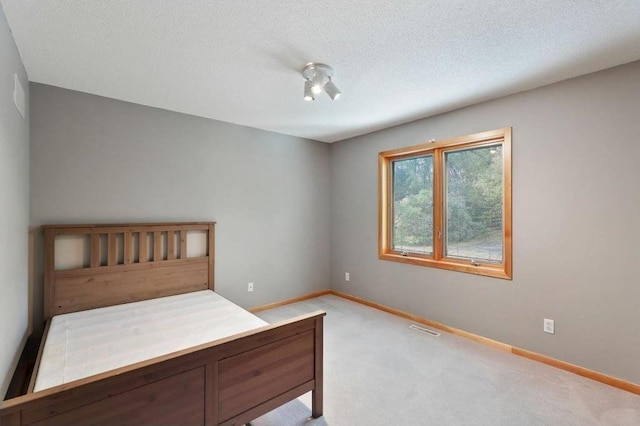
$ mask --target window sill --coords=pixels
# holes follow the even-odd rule
[[[445,258],[440,260],[436,260],[431,257],[412,254],[406,256],[396,252],[379,253],[379,259],[423,266],[449,270],[503,279],[512,280],[511,268],[504,264],[497,264],[481,263],[474,265],[467,261],[462,261],[450,258]]]

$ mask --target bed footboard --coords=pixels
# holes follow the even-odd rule
[[[2,402],[0,406],[0,424],[4,426],[33,425],[84,425],[88,424],[121,425],[165,424],[180,425],[242,425],[307,392],[312,391],[312,417],[322,416],[323,366],[323,312],[315,312],[189,349]]]

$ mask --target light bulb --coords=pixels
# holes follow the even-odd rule
[[[316,72],[313,77],[313,85],[311,89],[314,94],[319,94],[322,92],[324,81],[324,76],[321,72],[317,71]]]

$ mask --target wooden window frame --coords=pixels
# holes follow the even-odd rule
[[[379,172],[379,259],[432,267],[510,280],[512,276],[512,171],[511,128],[503,128],[490,131],[381,152],[378,156]],[[444,154],[451,151],[494,144],[498,142],[502,143],[503,148],[503,260],[501,264],[494,263],[472,262],[468,260],[443,256],[444,244],[444,187],[443,176]],[[433,256],[414,253],[404,253],[392,249],[392,236],[393,200],[392,196],[393,186],[392,165],[393,161],[415,157],[433,154],[434,174],[433,207]]]

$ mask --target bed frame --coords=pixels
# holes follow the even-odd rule
[[[323,312],[318,311],[222,339],[33,393],[34,371],[28,394],[0,402],[0,424],[8,426],[26,425],[145,424],[198,425],[242,425],[307,392],[312,391],[312,417],[321,417],[323,401]],[[45,265],[45,318],[47,326],[53,315],[214,288],[214,223],[127,224],[105,225],[44,225]],[[55,270],[56,238],[67,235],[85,238],[90,247],[87,263],[81,268]],[[196,232],[206,233],[207,251],[203,256],[187,258],[187,237]]]

